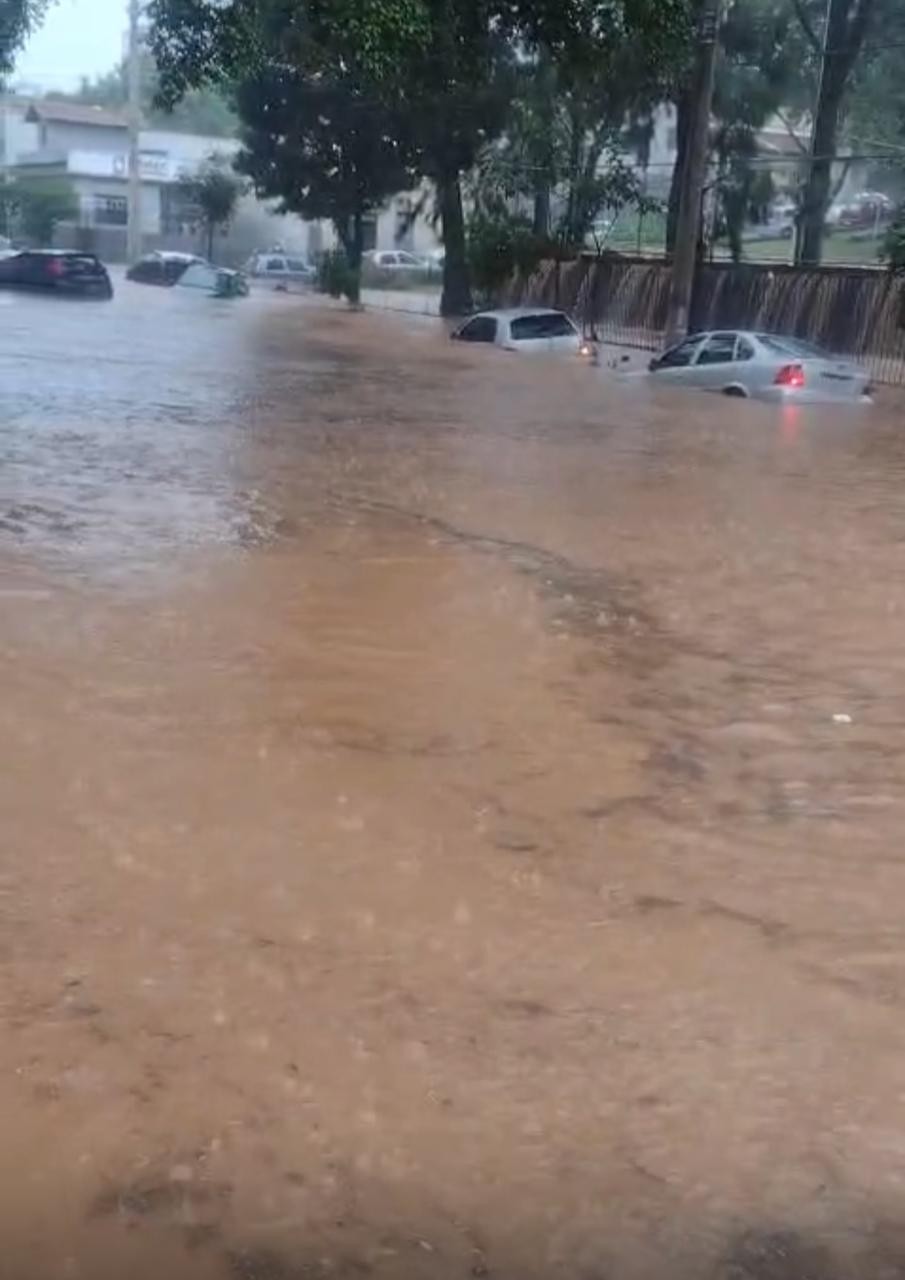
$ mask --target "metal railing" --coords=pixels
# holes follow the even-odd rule
[[[785,333],[815,342],[837,354],[851,356],[866,366],[875,382],[905,386],[905,276],[876,268],[839,267],[801,268],[776,264],[735,264],[715,262],[699,267],[692,307],[692,329],[750,329]],[[566,309],[602,340],[650,349],[662,346],[670,279],[669,263],[614,255],[585,255],[573,261],[544,263],[532,277],[515,281],[508,293],[511,302],[532,302]]]

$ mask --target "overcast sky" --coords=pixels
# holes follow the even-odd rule
[[[57,0],[49,9],[43,25],[35,34],[17,61],[14,80],[36,82],[46,89],[66,89],[77,86],[81,75],[93,76],[111,69],[121,59],[127,20],[127,0]]]

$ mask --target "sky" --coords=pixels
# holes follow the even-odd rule
[[[76,88],[82,75],[92,76],[109,70],[117,64],[122,56],[124,35],[127,24],[127,0],[56,0],[49,9],[42,27],[35,33],[17,60],[13,81],[35,83],[48,90]]]

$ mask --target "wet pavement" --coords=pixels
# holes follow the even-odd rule
[[[905,801],[905,439],[894,413],[796,412],[659,392],[588,369],[448,345],[434,321],[364,314],[266,293],[232,305],[124,285],[111,306],[0,298],[3,469],[0,473],[0,815],[0,1208],[2,1280],[326,1280],[330,1277],[567,1277],[573,1280],[888,1280],[905,1275]]]

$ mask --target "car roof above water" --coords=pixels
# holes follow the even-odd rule
[[[479,311],[471,318],[484,317],[491,317],[510,321],[525,318],[543,316],[562,316],[567,314],[562,309],[541,307],[518,307]]]

